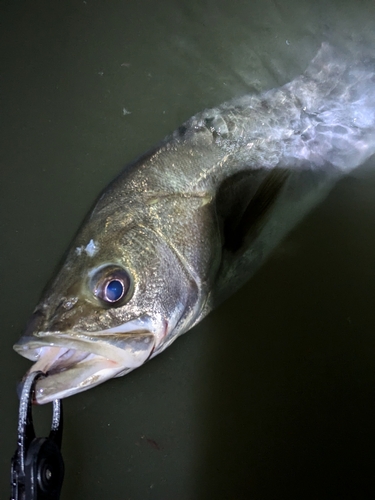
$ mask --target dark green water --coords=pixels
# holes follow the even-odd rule
[[[327,200],[300,225],[248,285],[160,356],[129,375],[65,400],[65,427],[63,448],[66,470],[62,499],[186,500],[299,499],[375,499],[375,265],[375,171],[369,170],[346,179],[336,187]],[[302,72],[325,39],[342,46],[363,39],[375,44],[375,3],[368,1],[296,0],[274,1],[98,1],[0,1],[1,94],[0,203],[1,336],[0,483],[1,499],[9,496],[9,465],[16,443],[17,400],[14,386],[30,364],[13,353],[11,346],[17,340],[45,284],[94,198],[128,161],[149,148],[195,112],[243,93],[279,86]],[[43,433],[49,422],[49,407],[34,412]]]

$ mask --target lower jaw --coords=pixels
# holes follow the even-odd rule
[[[33,338],[26,342],[17,345],[16,349],[19,353],[35,362],[29,371],[41,371],[48,376],[37,381],[35,389],[35,403],[44,404],[54,400],[64,398],[86,390],[117,376],[122,376],[141,365],[151,356],[154,348],[154,337],[148,332],[139,332],[135,335],[129,335],[120,339],[118,343],[121,347],[111,344],[109,338],[103,339],[98,339],[94,342],[88,342],[81,339],[73,343],[71,338],[55,338],[51,337]]]
[[[52,370],[46,372],[47,376],[37,381],[35,388],[35,403],[42,404],[48,403],[56,399],[61,399],[79,393],[102,383],[116,376],[119,372],[123,371],[123,367],[112,361],[96,356],[89,355],[86,360],[68,367],[61,371],[56,371]],[[37,363],[29,371],[38,370]]]

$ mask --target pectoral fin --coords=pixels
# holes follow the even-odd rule
[[[241,178],[241,188],[236,193],[236,199],[233,200],[233,209],[229,211],[224,221],[223,233],[224,237],[224,248],[232,252],[237,252],[244,246],[248,247],[249,243],[257,237],[264,225],[289,176],[290,172],[286,169],[274,168],[268,174],[268,171],[256,190],[250,188],[249,182],[255,179],[248,178],[248,182],[244,182]]]

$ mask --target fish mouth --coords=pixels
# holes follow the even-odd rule
[[[40,405],[81,392],[102,383],[111,378],[122,376],[141,365],[151,357],[155,347],[155,336],[153,332],[146,330],[119,332],[119,328],[98,332],[82,333],[72,332],[68,333],[40,332],[31,336],[27,335],[21,338],[14,346],[15,352],[35,362],[28,373],[35,371],[41,371],[47,374],[47,377],[38,380],[35,387],[35,402]]]

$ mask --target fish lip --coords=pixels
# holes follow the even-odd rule
[[[109,333],[99,332],[71,332],[67,333],[45,332],[39,332],[43,335],[24,335],[14,346],[15,351],[21,355],[35,362],[28,372],[39,370],[47,373],[47,377],[37,381],[35,389],[35,399],[38,404],[43,404],[84,391],[111,378],[125,374],[139,366],[149,359],[155,348],[155,338],[154,333],[148,330],[141,330],[123,333],[121,336],[117,330],[114,334],[108,330]]]

